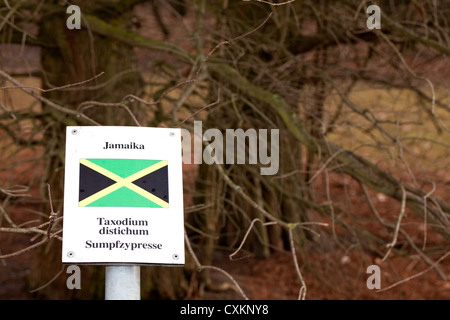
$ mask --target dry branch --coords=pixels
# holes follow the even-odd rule
[[[300,121],[291,116],[288,103],[281,97],[255,85],[230,66],[222,64],[213,64],[208,68],[219,74],[224,79],[238,88],[246,88],[245,92],[248,96],[265,104],[278,114],[286,127],[299,143],[318,155],[324,161],[329,162],[329,166],[338,172],[347,174],[358,181],[374,190],[400,201],[403,197],[402,186],[406,191],[406,205],[415,212],[423,217],[425,211],[424,207],[427,206],[427,212],[433,216],[433,222],[441,225],[444,229],[438,228],[436,230],[449,240],[450,238],[450,224],[449,220],[450,210],[450,205],[449,205],[434,197],[427,197],[428,201],[425,203],[424,198],[426,192],[417,188],[403,183],[386,171],[383,170],[369,161],[359,156],[350,150],[346,150],[331,142],[324,140],[315,138],[303,129],[304,127]],[[439,209],[432,205],[431,202],[439,204]]]

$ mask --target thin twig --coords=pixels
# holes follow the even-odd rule
[[[43,285],[35,289],[28,291],[31,293],[38,291],[46,287],[56,280],[63,272],[65,267],[64,264],[61,269],[53,278]]]
[[[287,5],[287,4],[295,2],[297,0],[289,0],[284,2],[278,3],[273,3],[268,1],[262,0],[241,0],[244,2],[249,2],[253,1],[262,3],[267,4],[273,6],[278,6]]]
[[[221,47],[225,45],[231,44],[231,43],[248,36],[260,29],[264,25],[265,25],[272,15],[274,13],[270,13],[265,19],[262,23],[252,30],[244,34],[238,36],[229,40],[225,40],[216,45],[212,50],[208,52],[208,53],[202,61],[200,65],[192,78],[177,85],[169,89],[161,95],[155,103],[159,102],[160,99],[165,96],[172,91],[182,85],[195,82],[200,75],[201,71],[203,70],[204,66],[209,59],[213,54],[216,51]],[[219,88],[217,101],[206,106],[197,111],[187,118],[178,124],[176,127],[180,127],[183,123],[194,117],[200,112],[212,106],[217,105],[220,101],[220,88]]]
[[[10,258],[16,256],[17,256],[35,248],[36,248],[45,243],[49,241],[49,238],[48,240],[47,237],[42,240],[34,244],[23,249],[9,254],[1,255],[0,254],[0,259]],[[56,233],[50,236],[50,238],[53,238]],[[61,229],[60,231],[62,231]],[[57,233],[59,233],[58,231]]]
[[[300,287],[298,299],[301,300],[305,300],[307,288],[301,272],[300,267],[299,267],[296,253],[294,240],[292,231],[294,228],[294,226],[291,226],[288,230],[290,245],[292,255],[294,263],[295,268],[298,276],[301,283],[301,287]]]
[[[202,265],[200,266],[199,267],[199,272],[205,269],[212,269],[220,272],[227,276],[232,282],[235,287],[245,300],[249,300],[249,299],[237,282],[230,274],[223,269],[215,266],[207,265]]]
[[[259,222],[264,226],[270,225],[277,224],[277,222],[264,222],[260,219],[258,218],[254,218],[256,219],[253,219],[249,227],[246,232],[242,241],[238,248],[231,254],[229,256],[230,260],[233,260],[233,257],[240,251],[244,244],[249,234],[253,227],[256,222]]]
[[[433,265],[422,271],[414,275],[401,280],[387,287],[382,289],[376,290],[377,293],[389,290],[401,284],[405,283],[422,275],[429,271],[433,268],[448,256],[450,255],[450,251],[449,251],[436,261]]]
[[[246,37],[260,29],[269,19],[273,15],[270,13],[262,23],[254,29],[246,33],[236,37],[230,40],[223,41],[214,47],[206,56],[202,61],[200,65],[192,78],[178,83],[171,87],[165,91],[153,102],[147,102],[134,96],[133,98],[149,106],[159,104],[162,99],[172,92],[178,88],[186,85],[192,83],[196,82],[204,66],[215,51],[222,46]],[[127,107],[122,103],[132,95],[128,95],[123,98],[121,102],[117,103],[109,103],[93,101],[87,101],[80,104],[77,109],[77,115],[86,117],[83,112],[85,110],[92,107],[97,106],[119,106],[123,108],[128,111],[137,125],[140,126],[139,122],[137,120],[131,113]],[[185,120],[177,125],[178,128],[181,124],[190,119],[200,112],[220,102],[220,92],[219,92],[217,101],[204,107],[196,112]],[[95,124],[99,125],[98,123]]]
[[[86,110],[91,108],[95,106],[112,107],[119,107],[124,109],[130,116],[133,120],[137,126],[141,127],[141,125],[134,114],[133,113],[129,108],[128,106],[123,103],[124,98],[121,102],[117,103],[104,102],[92,101],[86,101],[80,104],[78,108],[78,111],[79,115],[85,115],[82,113]]]
[[[422,250],[425,250],[427,239],[427,219],[428,213],[427,206],[428,208],[427,201],[428,197],[429,197],[433,194],[436,189],[436,185],[433,181],[431,182],[433,187],[431,191],[426,194],[423,199],[424,203],[424,232],[423,245]]]
[[[51,210],[49,218],[49,223],[47,231],[47,240],[51,239],[50,238],[50,233],[54,223],[59,213],[59,210],[58,212],[54,212],[51,195],[51,188],[49,184],[47,183],[48,192],[50,208]]]
[[[388,250],[385,255],[382,259],[381,261],[383,262],[385,261],[395,245],[397,241],[399,231],[400,227],[401,221],[405,213],[406,199],[406,192],[403,186],[401,186],[402,192],[402,199],[400,212],[398,217],[397,220],[394,232],[393,241],[392,239],[391,243],[387,244]]]
[[[268,212],[251,198],[251,197],[244,192],[240,186],[235,183],[234,182],[225,172],[222,165],[220,164],[216,164],[216,167],[224,179],[227,184],[235,191],[246,201],[254,208],[261,212],[265,217],[272,221],[276,222],[282,226],[285,227],[289,227],[289,223],[288,223],[277,218],[273,215]]]
[[[193,114],[186,118],[175,126],[175,128],[178,128],[183,124],[193,118],[199,113],[207,109],[220,103],[220,87],[218,90],[218,96],[216,101],[203,107],[195,112]]]
[[[213,266],[205,266],[200,263],[194,251],[193,250],[188,237],[186,231],[184,231],[185,243],[189,253],[190,253],[197,268],[199,272],[205,269],[212,269],[220,272],[224,274],[231,280],[235,287],[245,300],[249,300],[247,296],[234,278],[228,273],[224,270],[220,268]]]
[[[29,194],[24,192],[30,191],[28,186],[20,185],[16,185],[12,187],[11,187],[8,189],[0,188],[0,192],[12,197],[27,197],[32,196]]]
[[[19,88],[16,86],[10,86],[0,87],[0,89],[6,89],[4,90],[13,89],[23,89],[23,88],[35,90],[45,93],[58,90],[61,90],[81,85],[96,79],[97,78],[103,75],[106,72],[102,72],[97,75],[93,77],[86,80],[74,83],[56,87],[48,89],[43,89],[38,87],[30,86],[22,86]]]
[[[99,125],[95,121],[88,117],[82,114],[81,115],[75,110],[70,109],[62,106],[48,99],[28,88],[7,73],[0,69],[0,76],[6,80],[12,83],[19,89],[23,91],[42,103],[62,113],[71,115],[79,117],[80,116],[92,123]]]
[[[43,235],[47,235],[47,231],[39,229],[46,226],[51,222],[49,221],[45,223],[38,226],[32,227],[22,228],[24,227],[15,226],[10,228],[6,227],[0,227],[0,232],[16,233],[21,234],[30,234]],[[61,232],[61,229],[50,236],[54,237],[59,240],[62,240],[62,237],[55,235]],[[54,220],[54,222],[57,222],[63,219],[63,217],[59,217]]]
[[[419,255],[425,263],[433,267],[438,275],[445,281],[447,278],[445,274],[439,268],[422,250],[416,246],[413,240],[401,227],[399,230],[406,239],[410,245]],[[391,229],[395,229],[395,226],[384,221],[381,217],[379,213],[373,203],[366,187],[361,182],[360,185],[364,193],[370,208],[381,225],[387,228]]]
[[[215,51],[224,45],[231,44],[231,43],[246,37],[250,35],[258,30],[267,23],[267,22],[271,17],[274,14],[271,12],[260,25],[248,32],[238,36],[229,40],[225,40],[216,45],[206,56],[205,58],[200,65],[194,77],[194,79],[198,77],[205,64]]]

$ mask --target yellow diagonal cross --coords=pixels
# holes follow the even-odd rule
[[[125,187],[137,193],[155,203],[164,208],[168,208],[169,204],[165,201],[159,198],[136,185],[132,183],[134,181],[142,177],[163,167],[168,165],[168,161],[164,160],[157,163],[144,169],[125,178],[123,178],[108,170],[86,159],[80,159],[80,163],[90,168],[115,181],[116,183],[94,194],[79,202],[79,206],[86,206],[95,201],[105,196],[110,193],[115,191],[121,188],[121,187]]]

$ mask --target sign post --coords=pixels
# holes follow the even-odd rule
[[[140,265],[160,265],[183,266],[185,262],[182,173],[181,129],[132,127],[94,127],[86,126],[72,127],[68,126],[66,132],[66,154],[62,262],[66,264],[94,264],[106,266],[105,283],[106,299],[140,299]]]
[[[107,266],[105,272],[105,300],[140,300],[140,266]]]

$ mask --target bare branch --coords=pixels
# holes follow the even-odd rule
[[[63,272],[65,268],[64,264],[61,269],[53,278],[43,285],[35,289],[30,290],[29,292],[32,293],[43,289],[48,286],[56,280]]]
[[[437,260],[433,265],[426,269],[414,275],[401,280],[387,287],[382,289],[376,290],[377,293],[383,292],[391,289],[397,286],[412,280],[423,275],[428,272],[435,266],[437,265],[450,255],[450,251],[449,251],[446,253]]]
[[[293,258],[294,264],[298,277],[300,281],[301,285],[298,298],[300,300],[305,300],[306,296],[306,292],[307,288],[300,269],[297,258],[294,240],[292,232],[295,227],[295,226],[292,225],[288,230],[290,244],[291,252]]]
[[[193,118],[198,114],[203,111],[207,109],[220,103],[220,87],[218,90],[218,97],[216,101],[203,107],[195,112],[193,114],[186,118],[175,126],[175,128],[177,128],[181,127],[181,125]]]
[[[3,259],[12,257],[17,256],[24,253],[36,248],[44,244],[50,240],[47,237],[42,240],[32,245],[18,251],[8,254],[0,255],[0,259]],[[62,230],[50,235],[50,239],[56,236],[56,234],[62,232]],[[1,229],[0,227],[0,231],[2,231]]]
[[[194,251],[193,250],[188,237],[186,231],[184,232],[185,238],[185,243],[189,253],[190,253],[199,272],[205,269],[212,269],[220,272],[224,274],[231,280],[235,287],[241,295],[245,300],[249,300],[247,296],[233,277],[228,273],[224,270],[220,268],[212,266],[205,266],[200,263]]]
[[[268,1],[262,0],[241,0],[244,2],[251,2],[253,1],[262,3],[271,5],[272,6],[278,6],[287,5],[287,4],[295,2],[297,0],[290,0],[283,2],[277,3],[273,3]]]
[[[233,260],[233,257],[240,251],[244,244],[249,234],[253,227],[256,222],[260,222],[263,226],[273,225],[278,223],[276,222],[263,222],[261,219],[257,218],[255,219],[253,219],[242,240],[240,245],[239,246],[233,253],[229,255],[230,260]]]
[[[401,207],[400,212],[397,218],[397,222],[395,226],[394,234],[392,242],[385,246],[389,249],[388,250],[385,255],[381,260],[382,262],[386,260],[389,254],[395,245],[396,245],[401,222],[403,217],[405,213],[406,201],[406,192],[403,186],[401,186],[402,192],[403,197],[402,195]]]
[[[71,115],[78,116],[79,116],[78,112],[76,111],[59,105],[50,100],[43,97],[35,92],[34,91],[21,83],[2,70],[0,68],[0,76],[6,80],[14,84],[19,89],[23,91],[34,98],[48,106],[60,112]],[[81,115],[82,117],[92,123],[97,123],[85,115]]]
[[[13,86],[8,86],[0,87],[0,89],[6,90],[13,89],[25,89],[23,88],[30,89],[40,91],[40,92],[45,93],[53,91],[62,90],[69,88],[72,88],[89,82],[98,78],[104,74],[104,72],[102,72],[97,75],[89,79],[82,81],[62,86],[55,87],[48,89],[43,89],[38,87],[30,86],[19,86],[21,87]]]
[[[47,239],[50,239],[51,234],[51,230],[56,219],[59,213],[59,211],[54,213],[53,206],[51,195],[51,188],[49,184],[47,182],[48,193],[49,201],[51,212],[49,218],[49,222],[47,232]]]

